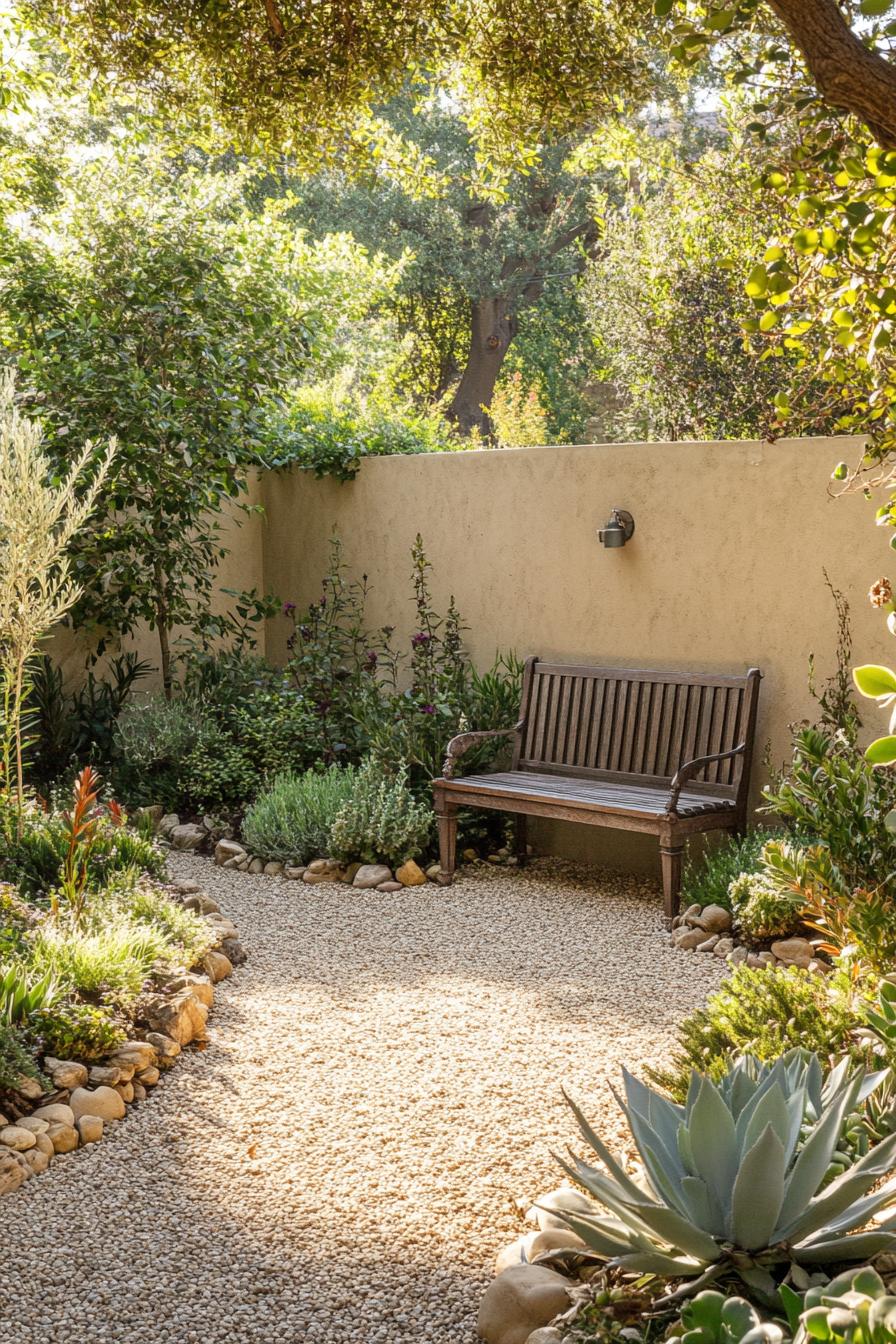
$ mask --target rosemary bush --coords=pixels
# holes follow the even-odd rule
[[[356,772],[352,767],[331,766],[326,771],[309,771],[301,775],[281,774],[247,811],[243,824],[243,838],[254,854],[268,861],[280,861],[291,864],[301,864],[327,853],[332,825],[342,805],[350,798],[355,786]]]

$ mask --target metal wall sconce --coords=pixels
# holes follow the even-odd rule
[[[631,538],[635,529],[634,519],[628,511],[614,507],[605,526],[598,531],[599,540],[604,547],[611,548],[623,547]]]

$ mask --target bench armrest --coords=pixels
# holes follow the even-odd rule
[[[746,750],[746,743],[744,741],[732,750],[696,758],[683,764],[676,773],[671,782],[669,798],[666,811],[674,816],[676,812],[680,793],[686,782],[708,765],[743,754]]]
[[[519,732],[524,725],[522,720],[512,728],[464,732],[452,738],[448,744],[446,757],[443,766],[443,777],[447,779],[453,778],[457,761],[470,749],[482,742],[493,738],[512,736]]]

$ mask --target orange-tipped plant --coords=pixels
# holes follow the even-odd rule
[[[100,822],[100,816],[97,805],[101,780],[90,765],[83,768],[77,777],[73,789],[73,807],[63,814],[62,821],[67,840],[67,846],[61,870],[61,892],[75,920],[80,923],[84,913],[90,856],[94,847]],[[54,911],[58,908],[54,901]]]

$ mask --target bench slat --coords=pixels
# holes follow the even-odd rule
[[[466,776],[449,782],[449,790],[462,805],[463,792],[486,793],[508,798],[554,799],[600,810],[627,811],[649,816],[658,816],[664,812],[668,803],[668,790],[630,784],[624,784],[521,771]],[[734,805],[730,800],[685,789],[680,796],[679,812],[682,816],[731,810]]]

